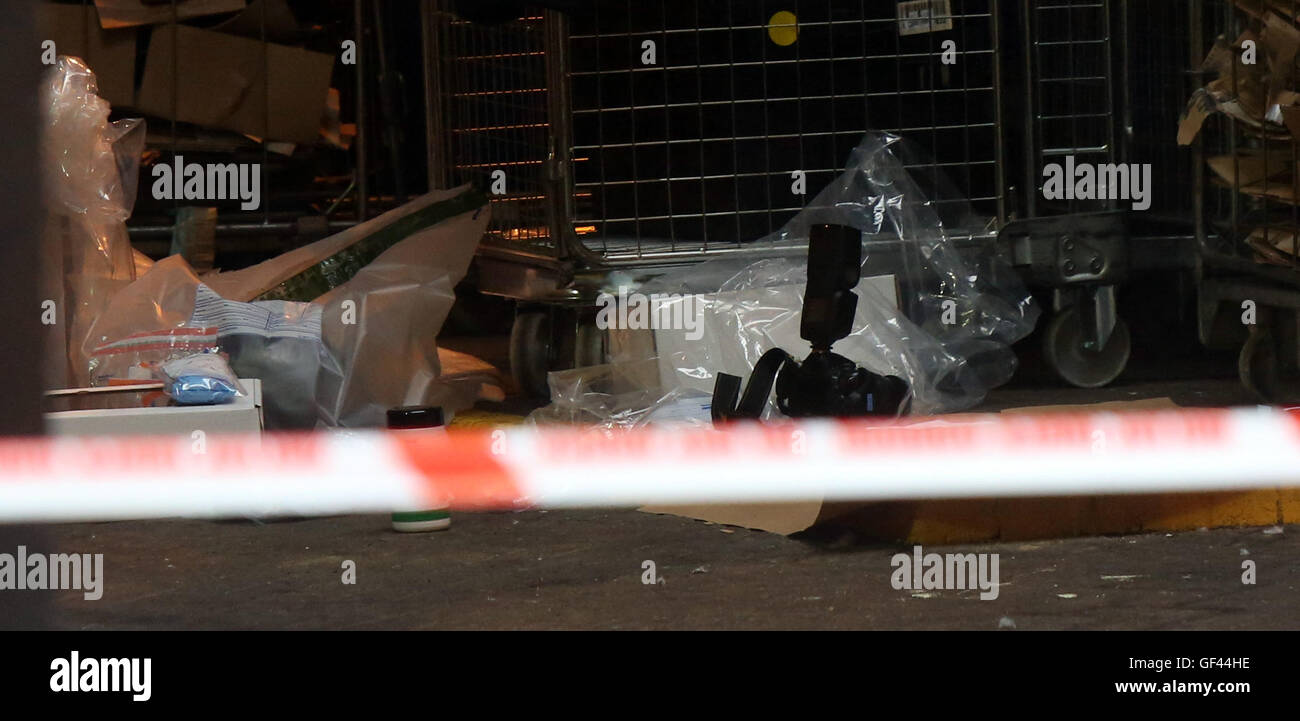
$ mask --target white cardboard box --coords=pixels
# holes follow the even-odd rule
[[[49,412],[44,414],[47,435],[72,436],[105,435],[191,435],[196,430],[211,433],[259,432],[263,429],[261,381],[257,379],[239,379],[247,394],[229,403],[218,405],[123,408],[98,408]],[[47,397],[57,399],[75,396],[79,402],[94,404],[97,395],[107,399],[111,394],[132,393],[159,388],[159,384],[143,384],[138,386],[117,386],[60,390],[47,393]]]

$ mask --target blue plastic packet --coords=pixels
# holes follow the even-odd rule
[[[165,383],[164,391],[180,405],[209,405],[226,403],[246,394],[224,358],[214,353],[199,353],[163,363],[160,370]]]

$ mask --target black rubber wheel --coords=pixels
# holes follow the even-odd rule
[[[528,397],[544,399],[549,397],[547,374],[550,369],[552,353],[552,335],[549,314],[544,311],[525,311],[517,314],[511,330],[509,353],[512,376],[519,390]]]
[[[1072,307],[1064,310],[1054,317],[1045,330],[1043,339],[1045,359],[1054,372],[1065,382],[1080,388],[1101,388],[1113,382],[1125,369],[1131,353],[1131,341],[1128,328],[1123,319],[1117,318],[1115,327],[1106,345],[1102,349],[1086,348],[1083,328],[1076,308]]]
[[[1272,334],[1267,328],[1252,324],[1249,329],[1249,334],[1239,354],[1238,361],[1239,378],[1243,386],[1260,400],[1267,403],[1279,400],[1279,371],[1277,354]]]

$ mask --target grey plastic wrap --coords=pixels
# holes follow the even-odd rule
[[[144,120],[134,119],[109,122],[110,104],[98,96],[95,75],[80,59],[62,56],[47,71],[42,100],[45,124],[42,146],[48,214],[45,233],[44,286],[60,320],[54,325],[65,332],[53,344],[54,363],[49,364],[48,383],[56,386],[85,384],[88,378],[82,346],[90,327],[107,306],[111,297],[135,279],[135,262],[125,224],[134,203],[140,156],[144,140]]]
[[[895,375],[909,382],[913,396],[905,406],[912,415],[962,411],[979,403],[990,389],[1008,381],[1018,365],[1011,345],[1031,332],[1040,313],[1019,277],[996,252],[991,222],[978,218],[935,168],[898,135],[868,134],[853,152],[846,169],[779,231],[748,246],[754,251],[770,248],[772,257],[759,260],[727,258],[698,264],[653,279],[633,291],[695,306],[688,309],[703,329],[697,341],[656,330],[652,342],[613,343],[615,364],[654,360],[658,372],[641,376],[647,398],[662,397],[682,389],[710,393],[718,371],[747,378],[762,353],[779,346],[801,361],[811,349],[798,335],[807,269],[805,252],[790,249],[807,241],[809,227],[820,223],[854,226],[863,233],[863,281],[855,290],[859,297],[852,334],[835,343],[832,350],[881,375]],[[605,399],[575,397],[571,393],[556,402],[595,413]],[[535,415],[543,421],[555,415],[544,408]],[[777,413],[770,397],[765,419]],[[597,368],[574,371],[597,374]]]

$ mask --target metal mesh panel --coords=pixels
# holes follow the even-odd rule
[[[1116,157],[1110,0],[1030,0],[1024,36],[1031,39],[1028,55],[1031,99],[1030,142],[1026,187],[1033,189],[1028,200],[1030,215],[1097,210],[1107,206],[1105,202],[1076,200],[1049,202],[1042,197],[1043,166],[1073,155],[1078,162],[1113,163]]]
[[[913,169],[921,183],[944,174],[987,215],[999,215],[1002,200],[998,109],[996,0],[953,0],[948,18],[936,2],[930,21],[939,27],[950,19],[952,31],[900,35],[897,3],[831,0],[629,1],[597,4],[595,10],[571,19],[569,76],[572,84],[572,150],[576,224],[588,247],[601,253],[641,253],[648,242],[686,253],[733,247],[778,229],[843,168],[850,151],[869,128],[899,132],[930,152],[934,162]],[[798,40],[783,45],[769,33],[769,23],[778,11],[792,11],[798,18]],[[806,173],[807,195],[792,195],[792,170]],[[945,38],[956,42],[956,64],[940,63]],[[642,63],[646,40],[655,42],[655,64]]]
[[[445,179],[453,185],[474,181],[490,189],[493,171],[504,171],[506,193],[492,195],[492,223],[488,232],[509,241],[550,248],[548,199],[545,181],[549,134],[544,17],[537,11],[512,22],[498,25],[475,24],[446,16],[439,34],[441,50],[449,164]]]

